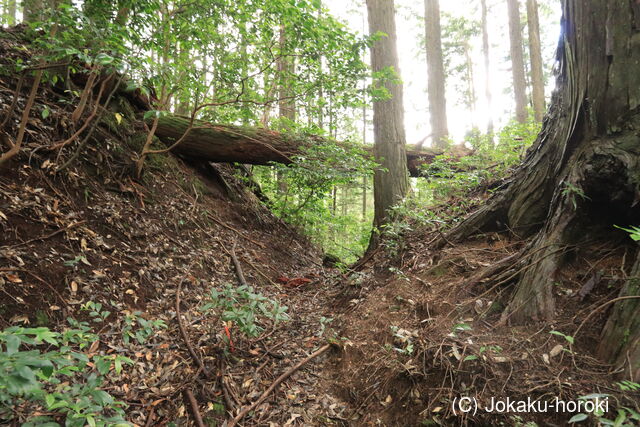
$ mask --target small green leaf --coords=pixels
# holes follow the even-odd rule
[[[580,413],[581,414],[574,415],[569,421],[569,423],[576,423],[584,421],[584,420],[588,419],[588,416],[586,414]]]

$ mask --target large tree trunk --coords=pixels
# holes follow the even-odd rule
[[[597,239],[615,239],[614,224],[639,224],[640,210],[636,204],[640,171],[640,44],[638,37],[640,30],[640,3],[636,0],[610,0],[595,2],[563,0],[562,34],[558,50],[558,87],[544,121],[542,131],[506,190],[499,194],[484,208],[475,213],[449,234],[449,239],[461,239],[478,230],[509,228],[521,236],[535,235],[528,246],[527,267],[520,275],[512,298],[502,318],[515,323],[554,318],[557,294],[554,285],[558,271],[581,245]],[[638,335],[637,300],[618,302],[613,310],[615,316],[605,329],[607,338],[621,333],[630,338],[610,353],[601,353],[622,364],[620,355],[624,353],[633,370],[637,370],[640,354]],[[638,296],[637,284],[633,278],[622,292]]]
[[[544,80],[543,75],[540,34],[537,0],[527,0],[527,17],[529,36],[529,47],[531,67],[531,72],[532,94],[534,113],[536,121],[541,122],[544,114],[545,106]]]
[[[492,102],[491,83],[490,60],[488,29],[488,13],[486,0],[481,0],[481,7],[482,39],[482,49],[484,58],[485,78],[485,94],[487,105],[488,117],[487,128],[487,132],[490,136],[494,130],[494,126],[492,112]]]
[[[510,50],[512,67],[513,85],[516,109],[516,118],[520,123],[524,123],[527,118],[527,107],[526,84],[523,53],[523,41],[521,31],[519,4],[519,0],[507,0],[508,5],[509,19]]]
[[[277,132],[262,128],[251,128],[226,125],[214,125],[196,120],[190,131],[184,136],[190,126],[189,118],[169,115],[159,119],[155,135],[164,143],[169,146],[182,138],[181,142],[172,151],[190,159],[217,162],[234,162],[246,164],[267,165],[274,162],[286,164],[290,164],[294,156],[302,154],[305,147],[312,143],[327,143],[321,138],[298,137]],[[443,154],[443,150],[434,150],[425,149],[418,151],[404,151],[405,170],[409,170],[411,176],[421,177],[421,166],[431,163],[436,156]],[[153,119],[149,118],[147,123],[152,124]]]
[[[613,308],[601,335],[598,353],[601,358],[613,362],[618,369],[623,369],[625,375],[637,381],[640,377],[640,298],[620,300]],[[619,294],[621,298],[640,295],[640,252],[637,257],[629,278]]]
[[[409,190],[409,184],[405,148],[406,140],[404,126],[403,95],[401,83],[386,81],[385,86],[391,96],[390,99],[374,102],[373,110],[374,136],[374,147],[376,160],[381,164],[383,169],[376,170],[374,176],[374,226],[381,226],[389,220],[389,209],[403,199]],[[393,0],[367,0],[368,17],[370,34],[382,32],[387,35],[375,42],[371,48],[372,71],[377,72],[391,66],[399,74],[399,65],[396,43],[395,8]]]
[[[441,42],[441,30],[439,0],[425,0],[425,21],[426,53],[428,69],[428,87],[429,111],[433,145],[439,148],[446,146],[448,134],[448,127],[446,107],[445,86],[445,78],[443,56]]]

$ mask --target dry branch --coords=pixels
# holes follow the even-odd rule
[[[21,121],[16,140],[12,142],[8,137],[7,141],[10,146],[9,150],[0,156],[0,166],[18,153],[21,147],[24,137],[29,119],[30,112],[34,104],[37,93],[43,73],[44,71],[40,70],[36,72],[34,81],[24,110],[22,116]],[[11,114],[10,110],[7,114]]]
[[[235,418],[228,423],[226,427],[233,427],[251,411],[255,409],[266,400],[267,397],[274,391],[276,387],[304,365],[310,361],[326,352],[331,346],[329,343],[295,365],[277,378],[254,403],[242,409]]]
[[[190,404],[195,424],[199,427],[205,427],[203,420],[199,411],[197,402],[193,394],[190,389],[185,389],[184,392],[185,395]]]
[[[192,346],[183,323],[181,318],[180,305],[180,296],[183,283],[185,279],[184,277],[179,283],[176,291],[175,304],[176,317],[178,324],[178,326],[186,346],[191,356],[198,366],[202,371],[207,379],[211,378],[209,371],[205,368],[204,364]]]

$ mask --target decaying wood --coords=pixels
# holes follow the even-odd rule
[[[174,146],[172,151],[186,157],[198,160],[205,160],[215,162],[234,162],[246,164],[266,165],[272,163],[291,164],[294,156],[301,154],[303,149],[309,145],[327,142],[319,137],[302,137],[285,134],[263,128],[245,127],[226,125],[216,125],[197,120],[192,123],[189,118],[173,115],[159,117],[155,134],[163,143],[169,146],[174,145],[176,141],[183,139],[180,143]],[[406,154],[410,176],[419,177],[421,165],[430,164],[439,155],[444,154],[443,150],[430,150],[424,149],[419,151],[408,150]],[[470,154],[469,150],[457,153],[458,157]],[[148,118],[147,123],[152,126],[154,119]],[[366,150],[372,152],[371,148]]]
[[[326,352],[331,347],[330,343],[322,347],[298,363],[278,377],[262,394],[255,402],[241,410],[236,417],[227,424],[227,427],[233,427],[247,415],[251,411],[255,409],[264,402],[269,395],[274,391],[277,386],[310,361]]]

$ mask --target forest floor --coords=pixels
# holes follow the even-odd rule
[[[72,106],[59,102],[65,91],[49,85],[40,92],[26,131],[29,137],[21,154],[0,172],[0,326],[25,325],[65,329],[68,317],[90,322],[100,337],[87,351],[94,354],[124,354],[135,361],[119,375],[110,372],[106,390],[128,405],[127,418],[136,425],[191,425],[194,416],[183,391],[192,391],[207,425],[222,425],[257,399],[283,373],[330,342],[330,349],[297,369],[276,388],[263,403],[240,421],[240,425],[522,425],[529,420],[544,425],[565,425],[571,414],[454,413],[453,399],[468,396],[488,405],[490,398],[569,400],[594,393],[611,394],[617,406],[637,406],[640,395],[618,391],[608,369],[592,355],[607,310],[594,313],[572,344],[553,329],[573,338],[585,315],[613,296],[629,261],[624,246],[583,248],[557,279],[558,316],[556,322],[514,327],[500,317],[512,282],[494,283],[477,276],[483,269],[516,252],[525,243],[500,234],[488,234],[437,250],[431,244],[441,234],[434,229],[420,228],[382,247],[345,273],[322,265],[322,252],[269,212],[226,165],[198,166],[168,154],[148,159],[143,179],[132,179],[130,164],[140,146],[134,134],[144,130],[125,114],[130,110],[120,98],[110,108],[126,117],[120,124],[103,116],[96,137],[68,168],[55,172],[77,147],[77,142],[56,153],[42,148],[67,136]],[[277,323],[260,318],[255,322],[262,328],[255,338],[242,335],[236,323],[220,321],[220,314],[201,310],[211,289],[240,283],[231,255],[236,255],[248,284],[268,298],[288,307],[289,320]],[[17,82],[16,76],[0,76],[0,112],[9,107]],[[13,37],[0,38],[0,59],[23,54]],[[13,408],[16,424],[33,415],[34,407],[26,404]],[[87,302],[100,303],[105,316],[91,317]],[[161,319],[167,328],[143,326]],[[22,111],[26,95],[20,94],[17,111]],[[15,128],[20,120],[17,112],[8,125]],[[138,342],[135,332],[150,335]],[[133,332],[134,338],[125,340],[126,331]],[[199,358],[209,374],[201,372]],[[475,194],[479,203],[487,195]],[[187,338],[179,331],[182,322]]]

